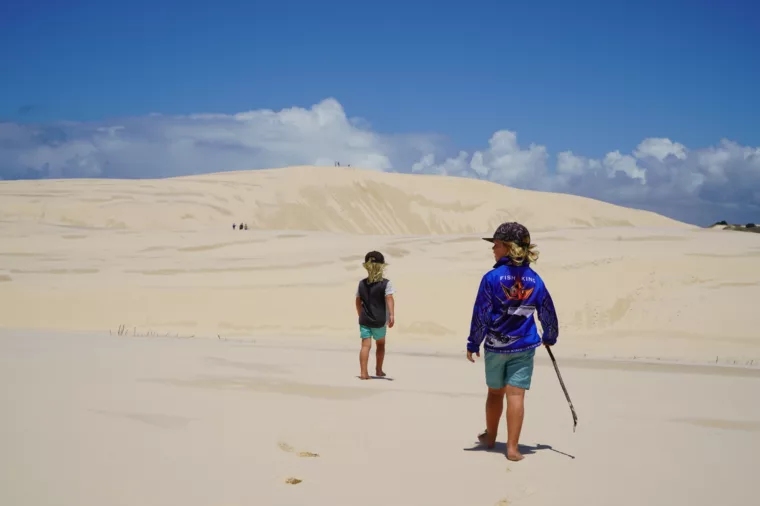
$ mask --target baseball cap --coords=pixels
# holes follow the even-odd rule
[[[365,256],[365,263],[370,262],[370,261],[376,263],[381,264],[385,264],[384,257],[381,252],[375,251],[369,251]]]
[[[497,241],[512,242],[525,247],[530,246],[530,234],[526,227],[519,223],[515,222],[504,222],[495,231],[492,237],[487,238],[483,238],[483,240],[491,242]]]

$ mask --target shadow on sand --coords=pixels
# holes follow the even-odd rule
[[[563,452],[555,449],[549,445],[539,444],[533,446],[518,444],[518,448],[520,453],[526,456],[536,453],[537,451],[548,450],[565,456],[575,460],[575,456]],[[474,447],[462,449],[465,451],[499,453],[503,454],[506,459],[506,452],[507,450],[506,443],[502,442],[497,442],[493,448],[489,449],[477,442]]]
[[[377,380],[394,381],[394,379],[390,377],[386,376],[387,377],[383,377],[372,375],[370,375],[370,380]],[[355,376],[357,379],[361,379],[359,375]]]

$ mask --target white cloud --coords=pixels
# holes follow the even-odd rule
[[[650,156],[655,158],[661,161],[665,160],[668,156],[673,156],[681,160],[685,160],[687,156],[687,151],[684,145],[670,140],[666,138],[648,138],[641,142],[634,152],[634,156],[641,159]]]
[[[561,152],[558,154],[557,167],[557,172],[559,175],[568,177],[581,176],[588,171],[597,170],[601,167],[601,163],[595,160],[590,160],[586,158],[574,155],[570,150],[566,152]]]
[[[724,219],[736,221],[760,221],[760,148],[746,147],[724,140],[717,146],[690,151],[684,145],[665,138],[650,138],[643,140],[631,154],[623,154],[618,150],[610,152],[600,159],[592,159],[566,151],[557,154],[555,170],[547,169],[549,154],[544,146],[532,144],[527,148],[520,148],[515,132],[501,131],[492,136],[488,150],[475,152],[470,159],[469,170],[461,169],[460,174],[484,178],[510,186],[576,194],[628,206],[651,210],[688,222],[705,224]],[[417,172],[450,173],[449,167],[463,168],[467,161],[461,152],[458,157],[448,159],[439,165],[434,164],[431,156],[424,157],[415,167]]]
[[[440,164],[436,164],[434,156],[430,154],[424,156],[412,166],[412,171],[457,176],[474,177],[504,184],[519,186],[523,184],[531,185],[539,178],[546,174],[548,154],[545,147],[531,144],[528,149],[523,149],[518,145],[516,132],[502,130],[494,133],[489,141],[489,148],[482,151],[477,151],[471,156],[465,151],[460,151],[456,157],[444,159]]]
[[[127,118],[111,124],[95,123],[72,123],[37,125],[0,124],[0,173],[6,176],[43,177],[161,177],[218,171],[265,168],[301,164],[332,165],[336,162],[378,170],[393,170],[392,157],[404,157],[411,160],[426,153],[425,149],[434,141],[423,136],[385,137],[361,126],[362,121],[349,119],[340,104],[335,99],[327,99],[308,109],[295,107],[280,111],[258,110],[231,115],[213,114],[197,114],[185,116],[168,116],[153,114],[143,117]]]
[[[515,132],[503,130],[494,133],[489,142],[489,149],[482,153],[476,152],[475,162],[477,162],[478,172],[484,174],[489,180],[514,185],[529,184],[532,179],[544,177],[546,173],[548,155],[545,147],[533,144],[526,149],[521,149],[517,141],[517,136]]]
[[[467,159],[468,153],[461,150],[456,158],[448,158],[441,164],[435,165],[435,154],[429,153],[424,156],[417,162],[412,165],[412,172],[417,173],[423,173],[456,176],[463,176],[467,175],[468,169]]]
[[[692,149],[668,138],[644,138],[631,154],[613,150],[597,160],[569,151],[559,152],[553,165],[549,150],[541,145],[520,146],[516,131],[502,130],[493,133],[485,148],[472,152],[450,150],[447,142],[438,135],[408,134],[399,135],[375,133],[365,119],[348,117],[340,103],[331,98],[307,108],[295,107],[278,111],[257,110],[233,114],[198,114],[183,116],[150,115],[110,122],[84,123],[69,122],[37,125],[0,123],[0,179],[66,177],[160,177],[230,170],[256,169],[300,164],[331,165],[338,163],[375,170],[439,174],[482,179],[516,187],[574,193],[624,205],[649,209],[691,222],[710,222],[718,219],[760,221],[760,148],[743,146],[726,139],[714,146]]]
[[[618,171],[625,174],[632,179],[640,180],[642,184],[646,184],[646,170],[639,167],[635,158],[629,155],[623,155],[618,151],[614,151],[606,154],[602,163],[606,169],[609,177],[614,177]]]

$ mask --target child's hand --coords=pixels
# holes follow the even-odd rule
[[[393,328],[395,323],[395,315],[390,315],[389,318],[389,328]]]
[[[475,361],[472,357],[472,352],[468,351],[467,352],[467,358],[469,361],[474,363]],[[479,352],[475,352],[476,357],[480,357],[480,353]]]

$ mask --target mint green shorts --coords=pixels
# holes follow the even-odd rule
[[[378,340],[383,339],[386,335],[386,326],[379,328],[371,328],[360,324],[360,335],[362,339],[368,338],[372,337],[374,340]]]
[[[485,363],[486,382],[488,387],[492,389],[501,389],[509,385],[528,390],[530,389],[534,362],[535,348],[524,352],[503,354],[490,352],[486,351],[484,359]]]

